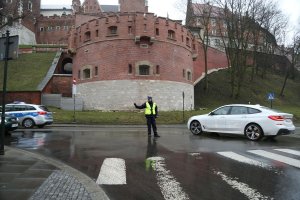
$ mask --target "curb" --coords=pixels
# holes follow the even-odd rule
[[[4,147],[12,151],[21,152],[30,156],[48,163],[48,164],[53,165],[58,168],[65,171],[71,175],[78,179],[78,180],[86,189],[90,195],[90,197],[94,200],[109,200],[108,196],[106,194],[99,185],[97,185],[95,181],[83,173],[59,161],[55,159],[47,157],[44,156],[39,154],[20,149],[7,146]]]

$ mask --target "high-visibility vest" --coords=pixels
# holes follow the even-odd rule
[[[147,102],[146,101],[145,115],[152,115],[150,114],[156,115],[156,109],[155,111],[156,105],[156,103],[153,103],[152,108],[151,107],[149,103]]]

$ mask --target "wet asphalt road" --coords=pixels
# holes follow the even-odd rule
[[[209,200],[254,199],[273,199],[300,200],[300,155],[296,154],[300,152],[300,129],[295,136],[282,136],[274,140],[262,140],[258,142],[253,142],[239,136],[234,136],[211,134],[206,134],[199,136],[191,135],[184,125],[164,126],[158,126],[159,133],[162,137],[156,139],[152,137],[148,139],[145,126],[60,126],[51,126],[41,129],[19,130],[13,133],[9,145],[42,154],[62,161],[86,174],[97,181],[101,167],[112,158],[124,161],[125,165],[125,182],[116,184],[113,182],[99,184],[111,199],[139,199],[143,200],[176,199],[205,199]],[[109,165],[110,168],[118,167]],[[265,156],[276,156],[271,158]]]

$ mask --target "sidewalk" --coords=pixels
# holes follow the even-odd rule
[[[5,155],[0,155],[0,200],[42,200],[46,199],[65,200],[107,200],[109,199],[101,188],[90,178],[84,174],[54,159],[45,157],[44,156],[27,151],[5,146]]]

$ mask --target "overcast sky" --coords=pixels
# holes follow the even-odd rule
[[[185,20],[185,16],[184,12],[186,11],[186,8],[179,8],[178,4],[179,5],[183,4],[179,2],[186,2],[186,0],[148,0],[148,11],[157,14],[158,16],[165,17],[169,16],[170,19],[179,20]],[[289,17],[290,23],[290,30],[295,30],[296,27],[300,28],[300,0],[277,0],[282,11]],[[71,5],[72,1],[73,0],[41,0],[43,6],[44,5],[64,5],[69,7]],[[99,3],[105,5],[116,5],[118,4],[118,0],[98,0]],[[82,3],[85,0],[81,0]]]

